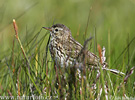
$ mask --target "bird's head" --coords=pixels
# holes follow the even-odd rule
[[[71,32],[69,28],[62,24],[56,24],[51,27],[43,27],[44,29],[49,30],[52,38],[58,38],[63,40],[64,39],[68,38],[71,34]]]

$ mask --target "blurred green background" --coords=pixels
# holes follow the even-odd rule
[[[12,20],[15,19],[18,26],[20,39],[24,43],[26,39],[26,34],[28,35],[27,40],[31,40],[33,36],[39,32],[42,27],[45,26],[47,27],[53,25],[53,23],[62,23],[70,28],[72,33],[72,36],[78,41],[82,44],[84,43],[84,36],[85,30],[88,22],[87,38],[88,38],[90,34],[90,32],[93,37],[96,32],[97,36],[97,43],[101,45],[101,46],[105,46],[107,59],[111,58],[112,65],[113,63],[128,44],[132,39],[135,35],[135,0],[0,0],[0,59],[10,54],[11,54],[13,42],[14,34],[14,29],[12,24]],[[135,65],[135,42],[134,40],[130,46],[129,53],[130,66],[131,65]],[[46,30],[42,30],[39,37],[38,36],[39,41],[46,32]],[[108,34],[110,34],[110,44],[108,44]],[[76,35],[79,30],[79,35],[76,39]],[[89,23],[88,21],[88,17],[90,14],[90,16]],[[45,41],[49,40],[46,36]],[[128,57],[127,53],[123,56]],[[46,44],[41,46],[44,48]],[[107,46],[110,46],[110,50],[108,49],[109,47]],[[123,57],[121,57],[122,61]],[[90,10],[91,7],[91,12]]]

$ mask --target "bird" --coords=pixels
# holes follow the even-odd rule
[[[67,84],[69,85],[69,89],[67,91],[67,98],[70,99],[73,95],[73,90],[76,91],[77,89],[77,87],[76,82],[80,82],[79,84],[81,84],[80,78],[81,79],[84,79],[84,83],[85,85],[87,79],[86,68],[96,68],[97,73],[95,73],[96,75],[96,79],[95,77],[96,81],[100,75],[100,70],[98,69],[103,68],[101,69],[106,70],[114,73],[120,75],[118,74],[124,75],[124,73],[122,73],[119,71],[111,69],[106,68],[107,64],[102,64],[98,56],[91,52],[86,48],[85,49],[85,45],[82,45],[73,38],[70,30],[68,27],[62,24],[55,24],[50,27],[42,27],[45,29],[49,31],[50,31],[50,36],[49,49],[52,59],[54,62],[56,66],[53,67],[55,67],[56,75],[56,88],[59,87],[60,99],[63,99],[64,97],[64,92],[67,85]],[[57,67],[65,68],[65,69],[69,68],[69,70],[65,70],[62,74],[59,68],[57,71]],[[68,73],[68,78],[66,79],[65,71],[67,73]],[[106,67],[103,67],[104,65]],[[79,75],[79,80],[78,78]],[[100,67],[101,65],[102,67]],[[73,87],[74,85],[74,89]]]
[[[84,63],[90,66],[97,66],[99,64],[99,60],[98,56],[97,56],[93,53],[86,49],[84,55],[84,52],[82,52],[83,48],[83,46],[73,38],[71,32],[69,28],[63,24],[55,24],[50,27],[42,27],[45,29],[49,31],[50,31],[50,35],[51,37],[49,45],[49,50],[52,58],[56,65],[62,67],[71,67],[75,65],[75,64],[79,64],[79,69],[82,65],[84,60],[86,62]]]

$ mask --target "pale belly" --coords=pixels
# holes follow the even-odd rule
[[[49,48],[51,56],[57,67],[60,66],[60,67],[64,67],[73,66],[73,64],[75,60],[70,57],[67,56],[64,49],[63,49],[61,45],[61,47],[57,45],[59,44],[55,41],[51,41],[49,45]]]

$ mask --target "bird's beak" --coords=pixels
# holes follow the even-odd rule
[[[49,27],[41,27],[47,30],[51,31],[53,30]]]

